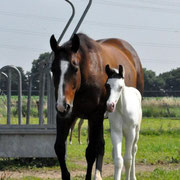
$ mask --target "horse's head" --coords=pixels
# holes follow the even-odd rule
[[[106,83],[106,87],[109,93],[109,97],[106,104],[107,106],[107,111],[112,112],[114,112],[116,108],[116,105],[120,97],[121,91],[124,86],[125,86],[124,77],[124,73],[123,66],[121,65],[119,65],[119,70],[117,69],[112,69],[108,66],[110,65],[106,65],[106,72],[108,76],[108,79]]]
[[[58,46],[58,44],[53,34],[50,39],[50,43],[52,50],[54,53],[54,59],[51,68],[51,70],[53,74],[55,90],[56,106],[56,108],[59,114],[64,117],[70,115],[72,111],[73,103],[76,91],[77,91],[80,86],[81,78],[80,73],[78,49],[79,51],[80,42],[79,37],[76,35],[69,41],[63,45],[62,46]]]

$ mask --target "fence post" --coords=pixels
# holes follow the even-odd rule
[[[28,94],[27,107],[27,115],[26,124],[29,124],[30,117],[30,113],[31,99],[32,85],[32,76],[29,76],[28,80],[29,78],[29,85]]]
[[[18,124],[21,125],[22,123],[22,77],[20,72],[17,68],[16,70],[18,74],[18,82],[19,80],[18,85],[19,83],[18,88]]]
[[[11,123],[11,69],[8,69],[8,81],[7,96],[7,124],[10,125]]]
[[[43,103],[44,99],[44,95],[45,85],[45,80],[46,76],[45,78],[45,72],[43,71],[40,75],[40,86],[39,90],[40,88],[39,101],[39,123],[40,125],[44,124],[43,110],[43,106],[44,102]]]
[[[49,71],[47,74],[47,106],[48,120],[48,124],[52,124],[52,119],[51,104],[51,75]]]

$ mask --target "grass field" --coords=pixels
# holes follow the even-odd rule
[[[138,151],[136,159],[137,168],[142,167],[137,172],[137,180],[180,180],[180,98],[166,97],[164,98],[144,98],[143,103],[143,118],[138,145]],[[15,159],[12,158],[8,159],[0,159],[0,180],[10,179],[9,180],[15,179],[28,180],[58,179],[59,171],[59,167],[57,159]],[[86,141],[87,137],[87,121],[84,121],[81,134],[81,140],[83,144],[79,145],[78,143],[77,124],[73,133],[73,145],[68,145],[67,158],[67,163],[70,171],[74,173],[73,180],[78,180],[85,179],[84,174],[86,170],[85,151],[87,145]],[[108,120],[104,120],[104,124],[105,150],[103,173],[110,170],[110,175],[107,174],[103,176],[103,180],[113,180],[113,175],[112,144],[111,144],[109,124]],[[0,96],[0,124],[6,124],[6,96]],[[37,120],[38,112],[36,102],[39,98],[33,96],[31,106],[32,106],[31,113],[31,124],[38,124],[38,118]],[[17,124],[17,104],[16,106],[17,97],[12,97],[12,124]],[[23,110],[26,114],[26,108],[27,98],[23,96]],[[47,122],[46,115],[47,115],[46,106],[46,98],[45,103],[44,112],[45,122]],[[23,177],[20,177],[19,174],[14,176],[12,175],[18,173],[19,171],[22,176],[23,173]],[[49,173],[54,174],[53,178],[47,176]],[[25,116],[23,120],[24,125],[26,123]],[[124,152],[124,143],[123,145],[123,154]],[[11,171],[12,176],[8,174]],[[44,177],[39,176],[44,174]],[[122,178],[124,180],[124,173]]]
[[[169,117],[177,119],[180,119],[180,98],[170,97],[164,97],[160,98],[159,97],[155,98],[144,98],[143,103],[142,101],[143,113],[143,117],[149,117],[153,118],[164,117]],[[4,123],[6,122],[1,119],[6,118],[7,114],[7,107],[6,96],[0,96],[0,123],[1,125],[3,121]],[[37,118],[38,116],[38,108],[36,103],[39,99],[38,100],[38,96],[32,96],[31,103],[31,107],[30,114],[31,118]],[[12,99],[11,104],[12,104],[11,108],[12,120],[17,119],[18,112],[17,111],[17,98],[16,96],[12,96]],[[22,101],[22,113],[24,117],[27,115],[27,97],[25,96],[23,96]],[[47,97],[45,97],[44,102],[44,117],[47,121]],[[12,122],[15,123],[15,122],[16,121]],[[24,122],[25,124],[25,119]]]
[[[137,172],[137,179],[142,180],[180,180],[180,120],[171,119],[149,118],[144,118],[142,122],[140,137],[138,144],[138,152],[136,158],[136,162],[137,166],[142,165],[149,168],[151,167],[155,167],[152,171],[144,170]],[[41,172],[45,174],[49,171],[59,171],[58,161],[55,159],[7,159],[0,159],[0,167],[1,171],[6,171],[6,170],[15,172],[20,171],[24,171]],[[77,125],[75,128],[73,134],[73,145],[68,145],[67,160],[68,166],[71,172],[85,172],[86,168],[85,155],[87,132],[87,121],[85,121],[82,128],[81,139],[83,144],[81,145],[78,144],[77,135]],[[111,154],[112,147],[110,137],[109,122],[105,119],[104,124],[105,133],[104,133],[106,145],[105,146],[105,150],[104,165],[108,167],[112,164],[112,158]],[[47,179],[45,178],[33,177],[33,172],[31,176],[26,176],[22,178],[8,178],[7,176],[3,179],[13,179],[32,180],[36,180]],[[76,174],[73,179],[77,180],[84,179],[84,175],[80,175]],[[109,180],[113,179],[112,175],[106,176],[102,179]],[[124,151],[124,143],[123,145],[123,153]],[[105,172],[109,169],[104,169]],[[1,180],[4,178],[2,176]],[[124,174],[123,177],[124,180]]]

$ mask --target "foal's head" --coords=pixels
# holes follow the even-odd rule
[[[110,65],[106,65],[106,72],[108,76],[108,79],[106,83],[106,87],[109,93],[109,97],[106,104],[107,104],[107,111],[112,112],[114,112],[116,108],[116,105],[120,97],[122,88],[125,86],[124,77],[123,65],[119,65],[119,69],[112,69],[108,66]]]
[[[63,45],[62,46],[58,46],[58,44],[53,34],[50,39],[50,42],[51,48],[54,53],[54,59],[52,65],[51,70],[53,74],[55,90],[56,104],[56,108],[59,114],[60,115],[66,117],[64,116],[70,115],[73,105],[74,97],[77,90],[80,86],[81,77],[80,76],[79,59],[78,52],[80,45],[80,41],[78,36],[76,35],[69,41]]]

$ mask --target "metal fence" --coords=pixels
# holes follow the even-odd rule
[[[2,119],[0,119],[0,157],[56,157],[53,149],[55,138],[56,130],[55,132],[56,127],[55,118],[56,114],[55,107],[54,88],[52,78],[52,74],[46,69],[39,74],[40,80],[38,112],[38,124],[31,124],[30,121],[31,99],[32,99],[31,92],[32,94],[32,79],[36,76],[30,76],[28,80],[29,84],[27,102],[26,107],[27,105],[27,110],[25,123],[22,123],[22,83],[21,74],[19,70],[14,66],[6,66],[0,69],[0,78],[6,78],[7,82],[7,106],[6,104],[7,110],[7,119],[6,123],[2,124]],[[18,85],[18,98],[17,102],[18,120],[17,124],[12,124],[11,115],[12,115],[11,111],[12,101],[11,91],[12,77],[12,71],[16,71],[18,79],[16,80]],[[46,89],[47,95],[47,123],[44,122],[43,112],[45,89]],[[4,73],[4,70],[9,73]],[[45,83],[47,86],[45,87]]]

